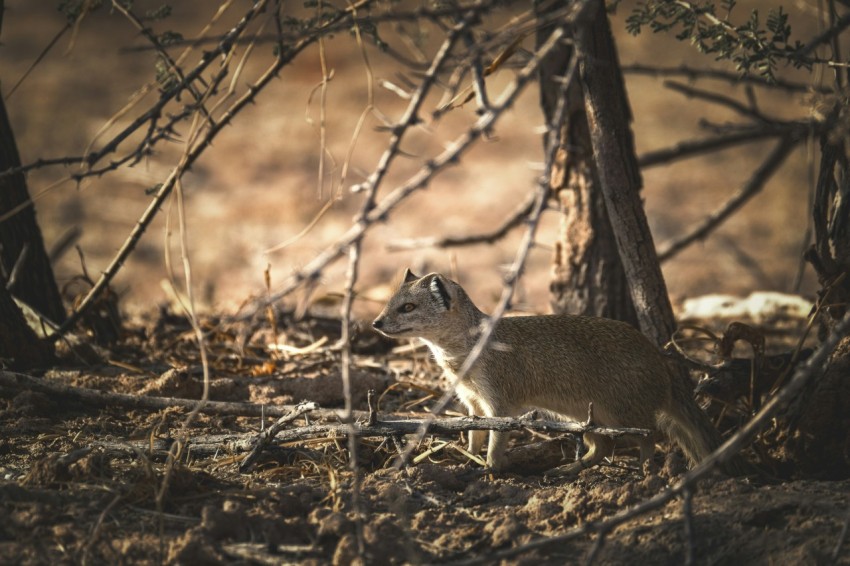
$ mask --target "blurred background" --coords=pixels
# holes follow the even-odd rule
[[[408,102],[398,94],[417,74],[366,40],[360,46],[352,34],[342,33],[301,53],[216,140],[183,180],[188,240],[195,290],[203,307],[232,311],[251,297],[267,293],[263,275],[268,266],[272,289],[345,232],[364,198],[350,189],[373,171],[390,138],[378,115],[397,120]],[[120,113],[144,86],[155,82],[157,55],[127,17],[106,5],[60,35],[67,22],[56,1],[7,0],[0,38],[0,83],[24,165],[41,159],[82,154],[102,143],[157,99],[156,88],[127,112]],[[501,223],[525,198],[541,173],[543,121],[535,85],[531,85],[485,140],[368,234],[363,246],[357,315],[366,316],[379,310],[394,277],[405,268],[453,273],[485,311],[498,299],[504,267],[512,263],[523,228],[494,244],[448,249],[387,250],[387,246],[402,239],[486,232]],[[747,294],[756,289],[812,294],[817,286],[810,269],[797,285],[809,216],[812,164],[811,144],[798,150],[752,201],[708,237],[663,265],[672,301],[709,293]],[[78,242],[87,270],[94,279],[113,257],[150,201],[150,193],[178,162],[189,130],[188,126],[141,163],[78,183],[62,182],[77,166],[43,168],[28,173],[29,187],[48,248],[70,230],[81,229]],[[739,190],[776,142],[766,141],[643,171],[643,197],[657,246],[683,233]],[[719,124],[742,120],[728,109],[689,99],[662,86],[659,78],[626,74],[638,155],[705,135],[700,125],[703,119]],[[169,300],[167,248],[179,279],[180,254],[176,203],[171,201],[154,222],[114,282],[126,311],[145,310]],[[403,141],[404,157],[395,161],[380,195],[398,186],[477,120],[474,101],[435,120],[430,114],[442,103],[439,88],[426,102],[425,122]],[[666,34],[627,34],[625,2],[611,18],[622,64],[711,66],[733,72],[730,64],[716,62]],[[518,308],[547,313],[552,243],[558,229],[559,213],[550,209],[545,215],[518,292]],[[414,61],[429,61],[445,35],[433,26],[406,25],[382,31],[382,38],[397,52]],[[146,22],[159,34],[173,29],[189,39],[201,33],[219,9],[218,2],[180,0],[166,19]],[[763,113],[787,119],[809,114],[809,94],[759,93],[758,104]],[[239,47],[237,57],[246,56],[243,72],[232,79],[239,94],[273,61],[272,44]],[[813,3],[797,1],[786,4],[800,40],[817,32],[819,15]],[[332,306],[344,287],[345,259],[327,269],[313,298]],[[81,256],[71,249],[55,265],[60,287],[81,271]],[[230,2],[212,29],[224,32],[234,24],[251,3],[241,0]],[[486,80],[492,99],[515,77],[516,65],[507,65]],[[744,90],[716,80],[699,84],[744,100]],[[817,74],[782,68],[783,77],[806,83],[818,79]],[[494,29],[508,24],[513,13],[503,13],[484,22]],[[739,2],[739,17],[773,2]],[[132,9],[142,15],[163,2],[135,1]],[[330,208],[306,234],[294,240],[330,202]],[[288,9],[296,17],[310,12],[299,3]],[[357,124],[372,102],[376,113],[367,113],[359,136]],[[202,45],[187,57],[191,66],[202,53]],[[533,36],[522,47],[533,50]]]

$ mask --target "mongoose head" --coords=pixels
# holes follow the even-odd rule
[[[456,283],[437,273],[432,273],[420,278],[407,269],[402,282],[379,316],[371,324],[376,330],[389,337],[396,338],[423,338],[427,340],[437,340],[448,332],[456,332],[454,321],[460,322],[467,310],[475,308],[461,287]]]

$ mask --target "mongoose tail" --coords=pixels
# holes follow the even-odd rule
[[[699,464],[723,443],[723,439],[706,414],[697,404],[687,384],[671,370],[672,402],[665,412],[657,416],[658,427],[677,443],[682,449],[692,466]],[[754,471],[740,455],[736,455],[728,461],[722,464],[721,469],[730,476],[739,476],[748,474]]]
[[[657,418],[659,428],[666,433],[678,443],[692,465],[696,465],[714,451],[722,442],[719,434],[703,411],[698,406],[685,385],[674,373],[671,377],[672,402]]]

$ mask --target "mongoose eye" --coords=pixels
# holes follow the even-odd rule
[[[399,312],[406,313],[415,310],[416,306],[414,303],[406,303],[399,307]]]

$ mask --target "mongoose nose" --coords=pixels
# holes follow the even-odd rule
[[[372,325],[375,329],[379,329],[383,327],[384,322],[380,319],[377,319],[372,322]]]

